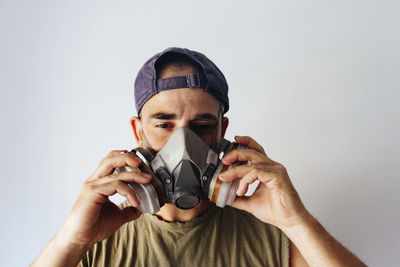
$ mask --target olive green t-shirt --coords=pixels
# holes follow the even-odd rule
[[[87,253],[82,262],[82,266],[208,266],[253,266],[289,266],[289,240],[277,227],[262,222],[249,213],[227,206],[223,208],[212,206],[201,216],[185,223],[176,222],[168,223],[151,214],[144,214],[137,219],[125,224],[110,237],[94,245]]]

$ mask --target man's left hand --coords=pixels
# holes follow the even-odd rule
[[[311,216],[305,208],[301,201],[299,196],[289,178],[286,168],[281,164],[270,159],[266,154],[262,146],[250,137],[235,136],[235,140],[239,143],[248,146],[248,149],[237,149],[232,151],[223,157],[222,162],[228,166],[238,161],[247,161],[248,164],[236,166],[220,174],[219,179],[226,182],[240,178],[240,184],[237,191],[237,197],[232,206],[249,212],[262,221],[276,226],[283,230],[284,229],[298,224],[305,223]],[[244,195],[247,191],[249,185],[257,180],[261,181],[260,182],[253,194],[249,197]]]

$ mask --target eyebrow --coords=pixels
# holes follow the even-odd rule
[[[149,117],[152,119],[167,120],[171,120],[176,119],[177,115],[173,113],[169,113],[160,112],[153,114]]]
[[[177,116],[175,113],[171,113],[157,112],[159,113],[155,113],[150,116],[151,119],[166,120],[173,120],[177,118]],[[193,121],[200,120],[213,121],[217,121],[217,117],[214,115],[210,113],[204,113],[196,115]]]
[[[202,113],[204,114],[195,115],[197,116],[193,119],[196,120],[202,120],[217,121],[217,117],[214,115],[210,113]]]

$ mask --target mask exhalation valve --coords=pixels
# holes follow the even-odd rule
[[[200,188],[196,188],[190,187],[192,188],[179,188],[179,189],[175,191],[175,201],[174,201],[176,206],[181,209],[191,209],[199,205],[201,200],[201,196],[204,194]]]

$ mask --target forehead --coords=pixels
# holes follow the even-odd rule
[[[199,114],[209,113],[218,116],[219,101],[212,95],[199,88],[184,88],[182,89],[175,89],[163,91],[150,98],[144,105],[141,112],[142,117],[147,117],[157,113],[163,113],[176,114],[178,118],[181,117],[185,117],[192,118]]]

